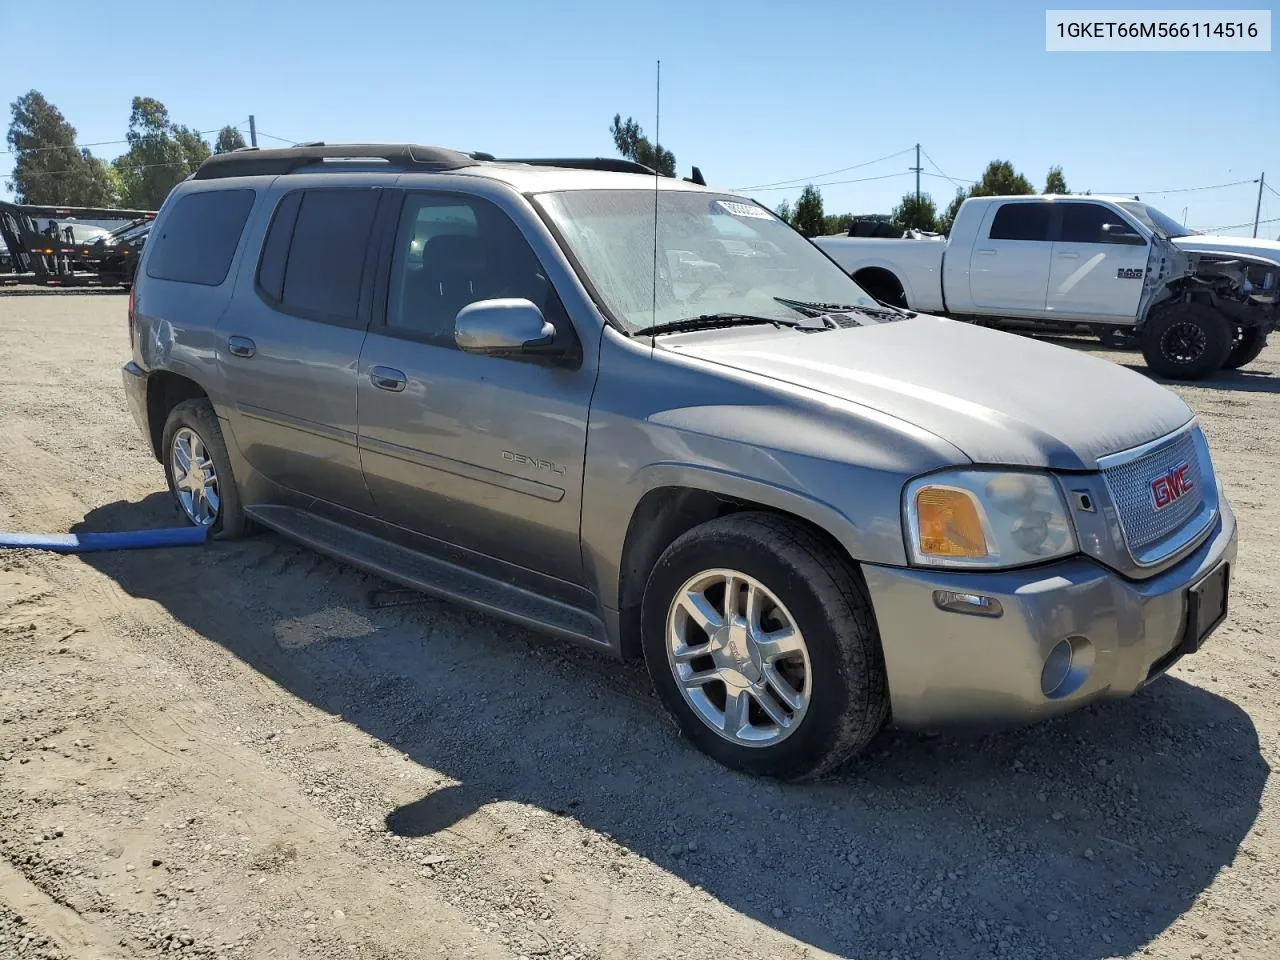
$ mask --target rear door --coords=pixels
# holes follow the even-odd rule
[[[970,287],[975,308],[981,313],[1013,316],[1036,315],[1044,312],[1050,269],[1051,244],[1050,235],[1051,203],[1043,200],[1013,200],[993,205],[975,240],[970,263]]]
[[[537,255],[515,221],[495,202],[468,193],[406,192],[391,251],[385,317],[376,317],[361,354],[359,368],[359,441],[366,480],[380,518],[468,551],[566,582],[581,583],[582,567],[579,534],[587,417],[595,379],[596,351],[583,351],[577,364],[552,363],[533,357],[497,357],[463,353],[454,342],[454,319],[459,309],[471,302],[498,297],[530,298],[557,328],[557,335],[577,339],[573,326]]]
[[[244,456],[256,470],[287,489],[368,513],[372,505],[363,481],[356,443],[357,364],[369,314],[368,284],[372,227],[382,190],[375,176],[344,175],[343,186],[319,186],[285,192],[278,200],[255,268],[243,271],[239,296],[217,326],[217,350],[224,374],[234,434]]]
[[[1055,231],[1047,304],[1050,313],[1069,316],[1110,318],[1134,322],[1143,288],[1149,252],[1148,242],[1118,242],[1117,230],[1131,237],[1139,231],[1117,212],[1100,203],[1085,201],[1064,201],[1057,204],[1060,209],[1060,225]]]

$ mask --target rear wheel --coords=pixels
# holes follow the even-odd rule
[[[727,766],[754,774],[792,780],[821,777],[867,744],[883,724],[889,707],[883,657],[873,615],[850,564],[803,526],[772,514],[744,513],[708,522],[682,535],[665,551],[649,577],[642,606],[642,634],[645,660],[660,698],[684,732],[699,748]]]
[[[1242,328],[1237,326],[1229,355],[1223,365],[1224,369],[1238,369],[1250,363],[1258,357],[1266,346],[1267,342],[1267,332],[1258,327]]]
[[[1207,303],[1190,301],[1172,304],[1152,314],[1141,331],[1140,338],[1143,355],[1148,367],[1157,375],[1165,378],[1189,380],[1202,378],[1222,368],[1232,349],[1233,327],[1217,310]]]
[[[244,534],[246,524],[229,458],[214,409],[206,398],[185,400],[173,407],[166,420],[162,440],[163,460],[167,481],[177,507],[192,524],[208,528],[211,536],[220,539],[235,539]]]

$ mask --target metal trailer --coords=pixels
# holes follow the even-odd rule
[[[60,287],[98,285],[103,279],[100,262],[92,256],[91,245],[77,241],[70,220],[141,221],[154,218],[155,211],[122,209],[55,206],[0,202],[0,238],[8,250],[10,273],[0,273],[0,284],[13,285],[21,283]],[[42,229],[37,223],[37,218],[48,218],[51,224]],[[122,282],[108,279],[108,283]]]

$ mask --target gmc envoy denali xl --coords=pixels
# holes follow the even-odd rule
[[[1003,332],[889,307],[871,298],[827,256],[758,203],[618,160],[507,160],[416,145],[316,145],[215,155],[169,195],[158,215],[131,293],[126,395],[183,513],[215,537],[236,538],[256,523],[396,582],[625,656],[643,655],[660,698],[695,745],[731,767],[787,779],[821,776],[867,743],[889,718],[904,727],[1024,722],[1137,691],[1199,645],[1224,618],[1237,529],[1192,412],[1174,393],[1121,366]]]

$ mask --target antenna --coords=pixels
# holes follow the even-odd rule
[[[654,167],[654,227],[653,250],[653,277],[651,311],[651,325],[656,325],[657,273],[658,259],[659,186],[660,173],[656,161]],[[655,128],[654,145],[655,161],[660,147],[660,113],[661,63],[660,58],[657,62],[655,99]],[[651,349],[657,339],[651,338]]]

